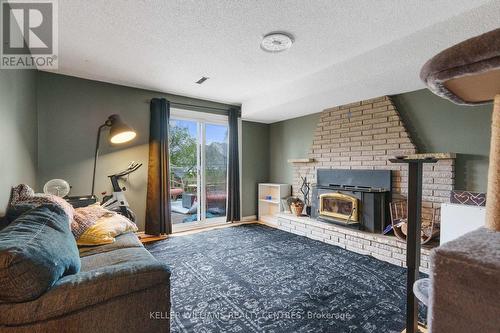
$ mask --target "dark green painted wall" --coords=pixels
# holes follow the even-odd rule
[[[37,144],[36,86],[36,72],[29,70],[0,70],[0,155],[2,159],[0,163],[0,217],[4,212],[9,200],[11,187],[24,182],[34,188],[35,184],[37,157],[36,151]]]
[[[489,149],[491,113],[492,105],[468,107],[456,105],[431,93],[426,89],[392,96],[393,100],[405,123],[411,136],[420,152],[457,152],[456,169],[456,189],[486,192]],[[285,161],[289,158],[306,157],[312,142],[313,132],[319,117],[319,113],[307,116],[275,123],[270,125],[270,182],[293,183],[292,166]]]
[[[256,215],[257,209],[257,184],[263,182],[267,182],[269,178],[269,162],[270,158],[269,133],[269,125],[259,123],[243,121],[242,126],[242,212],[242,216],[249,216]]]
[[[491,127],[492,104],[480,106],[459,106],[435,95],[428,90],[426,89],[397,95],[392,98],[414,142],[420,152],[457,152],[456,167],[456,181],[455,188],[473,191],[486,192]]]
[[[270,178],[271,182],[292,184],[293,180],[293,172],[292,165],[286,161],[293,158],[306,158],[309,152],[320,113],[313,114],[275,123],[270,125],[270,160],[269,158]]]

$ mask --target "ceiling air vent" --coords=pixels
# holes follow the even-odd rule
[[[194,83],[200,84],[200,85],[204,83],[204,82],[210,78],[204,76],[202,77],[197,81]]]

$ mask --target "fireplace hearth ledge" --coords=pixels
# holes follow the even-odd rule
[[[388,262],[397,266],[406,267],[406,243],[393,236],[382,235],[366,232],[316,220],[306,216],[296,216],[288,213],[280,213],[276,215],[276,223],[262,222],[266,225],[285,231],[300,235],[349,250],[364,255],[369,255],[377,259]],[[437,245],[422,246],[421,257],[420,272],[429,273],[430,250]]]

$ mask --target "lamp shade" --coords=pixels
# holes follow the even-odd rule
[[[110,142],[114,144],[118,144],[128,142],[136,137],[136,133],[131,127],[124,123],[119,115],[113,113],[108,119],[110,122]]]

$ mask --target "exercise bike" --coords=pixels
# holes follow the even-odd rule
[[[139,169],[143,164],[132,161],[125,170],[109,176],[112,185],[113,191],[112,195],[106,196],[106,192],[103,192],[103,199],[101,203],[101,206],[109,210],[117,212],[123,215],[135,223],[136,217],[135,213],[131,210],[124,193],[127,189],[124,187],[120,187],[119,180],[132,173]]]

